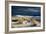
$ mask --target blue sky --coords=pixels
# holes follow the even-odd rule
[[[18,15],[22,15],[31,16],[40,16],[40,7],[32,7],[20,6],[11,6],[12,8],[11,7],[12,11],[12,16]]]

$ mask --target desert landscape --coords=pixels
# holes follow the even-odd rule
[[[20,27],[40,27],[40,17],[38,16],[33,17],[35,16],[28,16],[16,15],[17,16],[12,16],[12,28],[16,28],[17,26],[17,28]]]
[[[12,23],[11,24],[12,28],[19,28],[22,27],[20,28],[25,27],[40,27],[41,23],[41,17],[40,19],[41,15],[41,14],[40,10],[41,12],[40,7],[35,7],[23,6],[12,6],[11,10],[12,8],[11,12],[12,10],[12,14],[11,18],[12,16],[11,20],[12,18]]]

